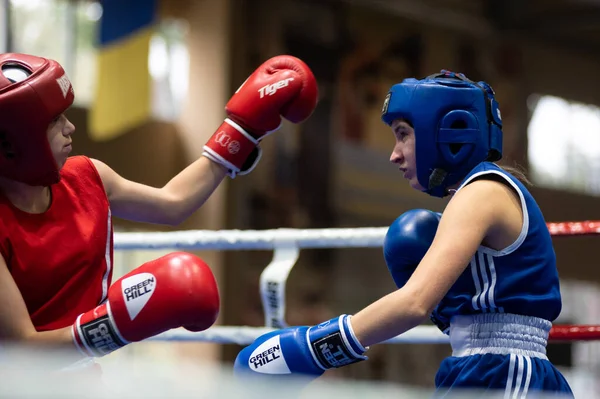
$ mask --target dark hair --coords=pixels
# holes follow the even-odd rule
[[[533,185],[527,177],[525,168],[515,163],[514,166],[502,165],[496,163],[496,165],[508,173],[514,176],[519,181],[527,186],[531,186]]]

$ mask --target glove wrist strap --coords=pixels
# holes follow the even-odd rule
[[[229,171],[229,176],[233,178],[239,173],[249,169],[249,165],[246,165],[246,161],[255,150],[259,142],[247,132],[239,125],[231,119],[227,118],[210,138],[203,148],[203,153],[202,155],[226,167]]]
[[[97,307],[93,310],[80,315],[72,327],[72,336],[76,347],[84,356],[101,357],[114,351],[130,343],[123,338],[111,317],[110,304],[106,303]]]
[[[342,315],[310,328],[307,332],[307,341],[313,358],[319,367],[324,370],[332,368],[337,368],[368,359],[364,354],[366,350],[357,339],[350,324],[350,315]]]

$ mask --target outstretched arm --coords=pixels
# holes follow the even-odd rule
[[[300,123],[310,116],[316,105],[318,96],[316,80],[307,65],[299,59],[289,56],[278,56],[264,62],[238,89],[226,105],[227,117],[204,146],[203,156],[180,173],[163,188],[153,188],[126,180],[99,161],[94,161],[102,179],[114,215],[130,220],[175,225],[183,221],[206,201],[227,174],[232,177],[249,173],[255,166],[260,158],[260,140],[280,126],[282,117],[294,123]]]
[[[103,182],[110,204],[113,215],[125,219],[136,221],[160,224],[177,225],[183,221],[205,203],[227,174],[227,169],[205,157],[201,157],[182,171],[161,188],[152,187],[125,179],[105,164],[97,160],[92,160]]]

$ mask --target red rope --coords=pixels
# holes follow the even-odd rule
[[[600,221],[582,221],[580,222],[569,222],[547,223],[547,226],[549,230],[551,235],[556,236],[586,235],[595,235],[600,234]]]
[[[600,339],[600,325],[556,325],[550,330],[549,341],[554,342],[587,341]],[[551,235],[556,236],[585,235],[593,235],[600,234],[600,221],[583,221],[579,222],[569,222],[547,223],[547,225]]]
[[[583,341],[600,340],[600,325],[556,325],[552,327],[549,336],[549,342],[560,342]]]
[[[562,342],[583,341],[600,340],[600,325],[556,325],[552,327],[549,336],[549,342]],[[578,222],[566,222],[546,223],[551,235],[556,236],[589,235],[596,235],[600,234],[600,221],[582,221]]]

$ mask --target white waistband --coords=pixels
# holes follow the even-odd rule
[[[543,359],[547,359],[546,350],[548,335],[552,325],[550,321],[535,317],[501,313],[481,314],[465,316],[454,316],[451,321],[449,334],[451,346],[453,350],[452,356],[462,357],[479,354],[499,354],[503,355],[514,354],[529,356]]]

